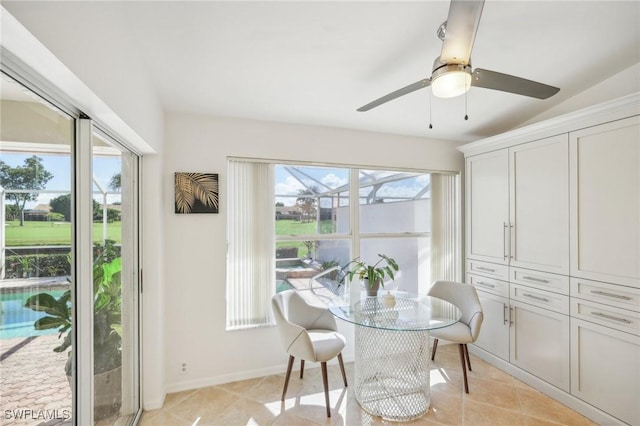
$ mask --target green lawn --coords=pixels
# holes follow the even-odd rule
[[[308,222],[303,222],[292,220],[276,220],[276,235],[287,235],[314,234],[318,234],[316,221]],[[332,233],[332,225],[330,220],[320,221],[320,233]]]
[[[303,222],[292,220],[276,220],[276,235],[286,236],[287,235],[301,235],[305,234],[310,235],[318,234],[317,225],[317,221],[309,222]],[[307,255],[307,249],[302,241],[284,241],[276,243],[276,247],[298,247],[298,257],[302,257]],[[331,221],[328,220],[320,222],[321,233],[331,233],[332,227]]]
[[[18,246],[57,245],[70,245],[71,239],[71,226],[70,222],[53,222],[31,221],[25,221],[23,227],[19,226],[19,221],[7,221],[5,226],[6,234],[5,238],[7,246],[13,247]],[[119,244],[121,241],[121,222],[115,222],[107,224],[107,238],[114,240]],[[93,223],[93,238],[94,242],[102,242],[102,223]]]
[[[63,245],[69,245],[71,238],[71,224],[67,222],[55,222],[25,221],[25,226],[19,227],[19,221],[7,221],[5,226],[6,232],[6,246]],[[289,220],[277,220],[276,225],[276,235],[285,235],[318,234],[316,222],[304,222]],[[114,222],[107,225],[107,237],[121,243],[121,222]],[[102,223],[93,223],[93,236],[94,242],[102,242]],[[300,255],[306,255],[306,248],[302,242],[280,242],[277,246],[296,246],[301,248]],[[331,233],[331,221],[321,221],[321,233]]]

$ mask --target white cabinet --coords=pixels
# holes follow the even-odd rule
[[[510,265],[525,268],[568,275],[569,271],[569,205],[568,136],[564,134],[510,148],[510,213],[509,217],[510,235]]]
[[[484,276],[471,274],[467,274],[467,283],[474,286],[476,288],[483,311],[483,322],[479,336],[476,340],[475,345],[507,361],[509,360],[509,308],[508,289],[509,283]]]
[[[569,316],[525,303],[511,301],[510,362],[528,372],[568,392],[570,383],[569,356]]]
[[[467,230],[468,258],[483,261],[563,274],[569,274],[569,257],[568,138],[566,134],[484,154],[468,157],[466,161],[467,179]]]
[[[506,149],[466,158],[467,223],[467,258],[472,259],[503,264],[508,264],[507,243],[509,196],[508,178],[509,174],[508,153]]]
[[[596,126],[570,133],[571,205],[571,276],[620,284],[640,288],[640,117],[637,116]]]
[[[476,288],[483,309],[484,319],[479,336],[475,343],[476,346],[568,392],[570,375],[569,364],[569,278],[566,276],[470,260],[467,263],[467,283]]]
[[[571,277],[571,393],[581,399],[600,408],[615,417],[631,425],[640,425],[640,348],[640,289]]]
[[[640,337],[579,319],[571,318],[571,393],[586,402],[595,406],[630,425],[640,425]]]
[[[509,360],[509,344],[508,299],[493,295],[482,291],[478,291],[478,295],[483,309],[484,318],[480,333],[475,345],[507,361]]]
[[[602,424],[626,424],[640,426],[640,114],[640,92],[623,98],[550,120],[514,130],[460,147],[466,158],[466,231],[467,281],[477,289],[486,315],[477,344],[479,356],[498,366],[508,364],[507,371]]]

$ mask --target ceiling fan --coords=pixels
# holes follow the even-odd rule
[[[357,109],[362,112],[367,111],[399,97],[420,89],[431,86],[434,96],[443,98],[459,96],[467,92],[471,86],[497,90],[542,99],[546,99],[557,93],[560,89],[552,86],[510,75],[484,69],[477,68],[472,71],[470,57],[485,0],[452,0],[450,6],[447,20],[438,29],[438,36],[443,42],[440,56],[435,59],[431,76],[402,88],[377,99]]]

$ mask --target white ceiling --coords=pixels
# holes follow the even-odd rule
[[[64,31],[69,43],[92,50],[94,55],[112,51],[115,42],[123,56],[109,58],[123,70],[120,78],[126,78],[129,60],[140,61],[166,111],[180,111],[283,122],[347,128],[460,141],[474,140],[510,129],[640,61],[640,1],[496,1],[486,0],[472,55],[472,66],[510,74],[559,87],[561,92],[548,100],[540,100],[474,87],[467,95],[469,121],[465,121],[465,96],[452,99],[431,98],[433,130],[429,130],[429,89],[423,89],[366,112],[356,112],[357,108],[396,89],[430,76],[431,67],[442,46],[435,32],[448,15],[449,1],[319,2],[227,1],[175,2],[2,2],[3,6],[47,45],[46,35]],[[91,32],[78,22],[89,22]]]

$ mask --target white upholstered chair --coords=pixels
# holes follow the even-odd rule
[[[320,362],[321,366],[325,397],[327,416],[331,418],[327,371],[327,362],[337,356],[343,377],[344,385],[348,386],[341,353],[345,345],[345,338],[338,332],[334,316],[325,308],[308,304],[296,290],[288,290],[275,294],[272,298],[272,308],[282,343],[289,356],[288,364],[282,396],[284,402],[292,368],[295,358],[301,358],[300,378],[303,378],[305,361]]]
[[[429,295],[451,302],[459,308],[462,314],[460,321],[450,326],[439,329],[430,330],[430,333],[434,340],[432,352],[432,360],[434,360],[439,339],[448,341],[459,344],[459,350],[464,378],[465,393],[469,393],[467,375],[467,368],[472,372],[468,351],[467,344],[472,343],[478,338],[483,320],[483,311],[476,291],[473,286],[463,283],[447,281],[435,281],[429,291]]]

